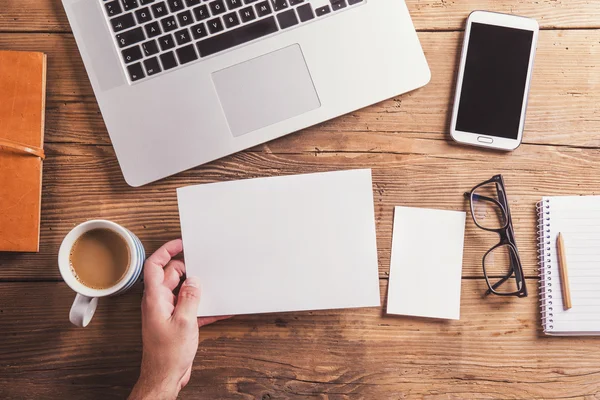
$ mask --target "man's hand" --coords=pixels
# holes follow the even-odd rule
[[[140,376],[131,394],[129,399],[175,399],[181,389],[189,382],[193,361],[198,348],[198,328],[227,317],[196,318],[196,314],[200,300],[200,286],[198,278],[190,277],[184,282],[177,298],[173,293],[185,272],[185,266],[182,261],[171,258],[182,252],[183,247],[181,238],[167,243],[146,260],[144,268],[144,280],[145,288],[142,304],[142,328],[143,352]]]

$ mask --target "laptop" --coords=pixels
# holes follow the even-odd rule
[[[400,0],[62,0],[125,179],[130,186],[140,186],[423,86],[430,80],[430,72],[405,3]]]

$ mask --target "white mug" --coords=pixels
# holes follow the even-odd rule
[[[98,303],[98,298],[117,295],[126,291],[135,284],[141,273],[145,259],[145,251],[141,242],[137,236],[125,228],[113,222],[106,220],[90,220],[75,227],[68,233],[61,244],[58,256],[59,269],[62,277],[69,287],[77,293],[69,314],[70,322],[79,327],[86,327],[92,319]],[[129,267],[124,277],[114,286],[104,289],[95,289],[85,286],[75,277],[70,264],[70,256],[73,245],[84,233],[95,229],[109,229],[119,234],[128,245],[130,257]]]

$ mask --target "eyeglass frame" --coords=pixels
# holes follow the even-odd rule
[[[488,288],[485,295],[494,294],[500,296],[508,296],[527,297],[528,295],[523,269],[519,253],[516,244],[513,225],[504,182],[502,175],[499,174],[492,177],[492,178],[477,185],[469,192],[464,193],[465,197],[469,200],[470,204],[471,215],[476,226],[486,231],[498,233],[500,237],[500,241],[485,253],[482,260],[482,266],[485,278]],[[487,256],[495,250],[503,246],[508,246],[512,250],[510,258],[510,269],[508,274],[492,285],[487,274],[485,263]],[[474,195],[485,201],[489,201],[496,205],[502,213],[505,223],[503,227],[495,229],[485,227],[479,224],[475,216],[474,203]],[[476,195],[476,189],[494,182],[498,196],[498,201],[492,198],[486,196]],[[511,292],[497,292],[496,289],[510,279],[514,273],[517,284],[517,291]]]

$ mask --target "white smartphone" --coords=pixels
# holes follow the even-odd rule
[[[522,138],[530,84],[539,30],[539,25],[535,19],[504,14],[474,10],[468,17],[465,32],[461,59],[459,69],[450,132],[453,139],[457,142],[508,151],[516,149],[520,145]]]

